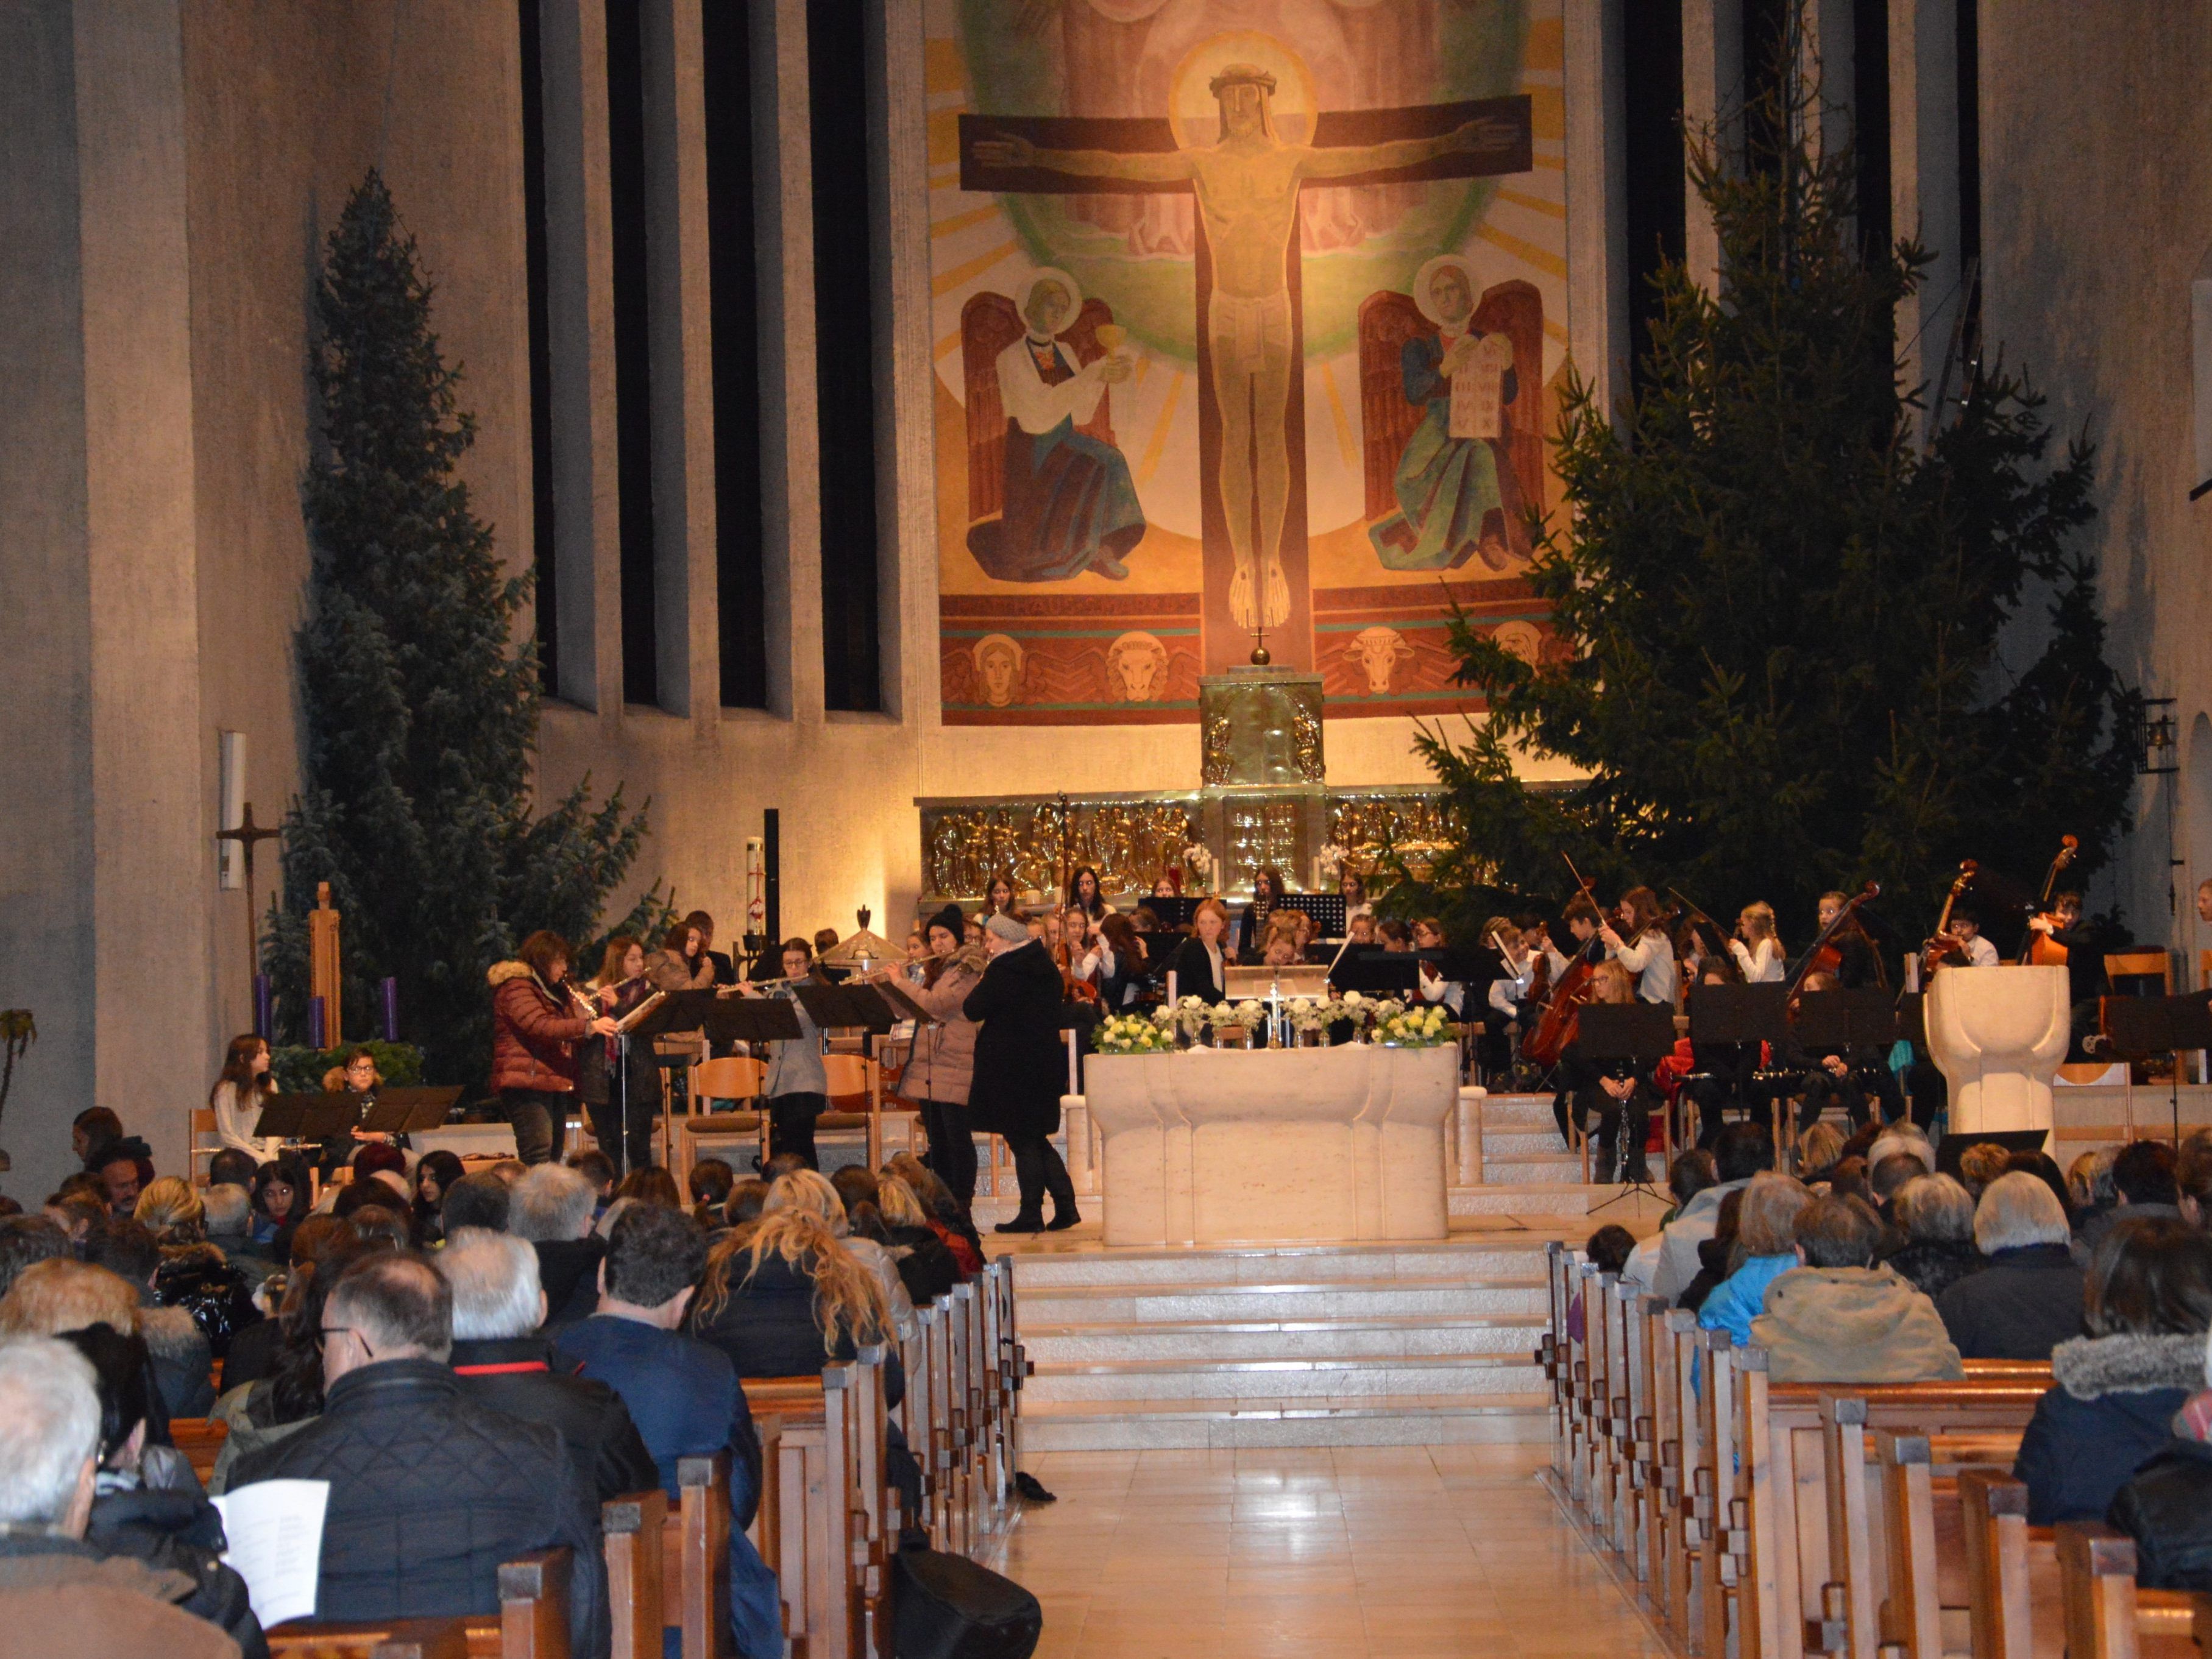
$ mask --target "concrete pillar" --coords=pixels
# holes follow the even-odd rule
[[[764,592],[769,707],[776,714],[818,725],[823,718],[823,689],[820,539],[820,455],[814,393],[815,343],[811,141],[805,0],[762,0],[751,9],[761,392],[760,410]]]
[[[1819,97],[1803,113],[1815,155],[1834,154],[1846,148],[1851,141],[1855,56],[1854,0],[1807,0],[1796,57],[1806,92]]]
[[[696,735],[710,744],[720,738],[720,685],[711,301],[700,0],[648,0],[643,9],[648,265],[659,702],[662,709],[692,719]]]
[[[910,720],[924,709],[932,719],[939,703],[936,649],[935,466],[927,85],[922,8],[891,0],[869,0],[871,179],[877,191],[875,252],[880,670],[885,714]]]
[[[1906,386],[1925,385],[1927,398],[1935,398],[1961,303],[1959,208],[1956,32],[1956,0],[1888,0],[1893,232],[1898,238],[1917,240],[1932,257],[1916,289],[1897,308],[1898,342]],[[1931,407],[1922,414],[1923,435],[1937,412]],[[1954,372],[1949,391],[1959,389]]]
[[[1626,218],[1622,0],[1567,0],[1565,22],[1566,170],[1570,350],[1578,370],[1593,388],[1601,408],[1612,411],[1626,399],[1629,381],[1629,283]]]
[[[33,1204],[69,1171],[69,1120],[86,1105],[107,1104],[151,1145],[164,1171],[183,1170],[192,1090],[179,1094],[178,1066],[197,1077],[210,1048],[208,915],[218,872],[201,772],[216,745],[201,727],[183,64],[179,0],[38,0],[0,12],[0,267],[10,302],[0,313],[0,518],[9,528],[0,545],[0,706],[5,708],[12,776],[0,812],[0,1005],[32,1009],[41,1038],[21,1064],[3,1140],[15,1158],[9,1193]]]
[[[1743,76],[1741,5],[1735,0],[1682,0],[1683,91],[1686,131],[1686,156],[1709,144],[1725,167],[1739,163]],[[1685,264],[1689,276],[1710,292],[1719,291],[1721,257],[1717,231],[1692,181],[1686,189]]]
[[[611,732],[622,707],[619,532],[605,16],[604,0],[541,0],[555,539],[560,698],[598,711]]]

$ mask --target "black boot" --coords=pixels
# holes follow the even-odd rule
[[[1064,1204],[1056,1202],[1054,1218],[1045,1225],[1044,1231],[1064,1231],[1079,1224],[1082,1218],[1071,1200]]]
[[[1042,1214],[1023,1212],[1010,1220],[998,1224],[994,1230],[997,1234],[1035,1234],[1045,1230]]]

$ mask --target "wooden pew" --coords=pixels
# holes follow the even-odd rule
[[[453,1620],[348,1622],[292,1620],[265,1632],[273,1659],[399,1659],[402,1653],[421,1652],[425,1659],[454,1659],[453,1637],[459,1632],[461,1651],[477,1659],[569,1659],[568,1600],[571,1554],[566,1547],[534,1553],[502,1565],[497,1572],[501,1613]]]
[[[2136,1585],[2136,1554],[2133,1541],[2115,1529],[2099,1523],[2065,1522],[2055,1528],[2068,1659],[2192,1659],[2212,1651],[2212,1596],[2201,1593],[2142,1589]]]
[[[601,1522],[612,1620],[612,1659],[660,1659],[663,1651],[665,1530],[668,1515],[665,1494],[658,1488],[609,1500],[601,1505]]]
[[[228,1422],[221,1419],[170,1419],[171,1441],[176,1449],[184,1454],[204,1486],[209,1481],[228,1434]]]

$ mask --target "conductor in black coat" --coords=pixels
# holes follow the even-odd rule
[[[1041,942],[1030,939],[1022,923],[995,915],[984,924],[989,963],[962,1007],[965,1018],[979,1023],[968,1112],[973,1127],[1005,1137],[1014,1160],[1021,1200],[1018,1216],[997,1227],[1003,1233],[1071,1228],[1079,1220],[1071,1179],[1048,1138],[1059,1126],[1066,1072],[1060,1023],[1064,996],[1060,974]],[[1042,1199],[1049,1189],[1055,1210],[1049,1224],[1042,1218]]]

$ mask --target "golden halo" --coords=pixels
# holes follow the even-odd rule
[[[1449,253],[1435,256],[1423,264],[1414,278],[1413,297],[1422,316],[1431,324],[1441,328],[1446,322],[1437,313],[1430,292],[1432,278],[1443,268],[1458,270],[1466,284],[1470,304],[1468,317],[1462,319],[1462,326],[1471,321],[1474,306],[1480,301],[1481,289],[1471,263],[1461,255]]]
[[[1214,77],[1232,64],[1252,64],[1273,75],[1278,86],[1267,102],[1276,137],[1288,143],[1310,143],[1318,102],[1313,79],[1303,58],[1282,41],[1254,30],[1224,32],[1199,42],[1181,59],[1170,78],[1167,115],[1179,148],[1211,147],[1219,139],[1218,100],[1208,88]]]

